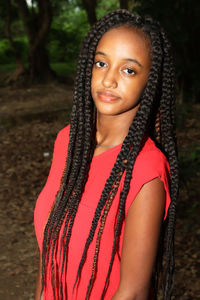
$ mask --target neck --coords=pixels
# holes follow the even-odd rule
[[[115,146],[122,143],[126,136],[127,136],[130,125],[131,125],[136,112],[136,110],[133,116],[133,111],[128,112],[118,115],[113,116],[107,115],[103,115],[97,112],[97,121],[96,126],[97,130],[96,135],[96,140],[98,145],[110,145]]]

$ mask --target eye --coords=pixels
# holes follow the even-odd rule
[[[133,69],[129,68],[126,68],[122,71],[127,75],[135,75],[136,73]]]
[[[95,61],[95,65],[99,68],[102,68],[106,66],[106,65],[107,64],[102,61],[97,61],[96,63]]]

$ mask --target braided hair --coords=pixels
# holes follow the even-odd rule
[[[118,246],[121,229],[125,214],[125,204],[130,185],[133,167],[141,147],[143,139],[146,133],[155,141],[157,145],[166,156],[170,165],[171,178],[170,187],[171,202],[168,212],[168,216],[161,232],[161,240],[165,240],[165,247],[159,247],[161,251],[157,261],[153,277],[157,284],[160,272],[160,261],[165,261],[162,279],[163,287],[163,300],[171,299],[173,283],[174,263],[174,241],[175,211],[178,188],[178,171],[175,128],[174,68],[170,50],[170,45],[165,33],[158,23],[154,21],[149,17],[142,18],[133,14],[129,11],[121,9],[108,14],[95,24],[84,39],[77,66],[74,90],[74,99],[71,116],[68,152],[66,164],[63,174],[60,187],[46,225],[44,232],[42,259],[42,291],[46,284],[46,275],[47,265],[50,264],[54,299],[63,299],[63,288],[62,276],[67,263],[68,247],[75,217],[87,179],[91,161],[94,153],[96,128],[95,109],[91,93],[91,78],[95,52],[97,45],[103,34],[114,27],[131,26],[146,34],[151,41],[152,63],[147,84],[140,98],[140,106],[126,136],[109,177],[106,182],[97,206],[78,269],[74,288],[78,284],[88,249],[99,224],[92,269],[85,299],[89,298],[94,281],[101,238],[108,213],[116,193],[123,174],[125,173],[124,184],[120,195],[119,206],[117,211],[112,252],[104,288],[101,292],[101,300],[104,298],[116,250]],[[59,272],[54,262],[58,247],[60,242],[60,259]],[[61,227],[63,226],[61,241],[58,239]],[[55,286],[60,286],[59,292],[55,291]]]

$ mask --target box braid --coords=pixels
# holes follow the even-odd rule
[[[60,187],[46,225],[44,232],[42,259],[42,291],[46,284],[46,271],[49,263],[51,267],[52,285],[55,299],[63,299],[63,290],[66,290],[62,283],[64,268],[67,263],[68,246],[75,217],[88,175],[90,165],[95,147],[95,137],[96,127],[95,110],[91,94],[91,79],[94,60],[95,50],[99,41],[105,32],[115,27],[130,26],[137,28],[151,40],[152,64],[148,80],[140,101],[140,106],[126,136],[113,168],[103,190],[94,215],[91,227],[77,272],[74,288],[78,285],[88,249],[93,239],[99,221],[100,226],[98,231],[91,275],[85,299],[89,298],[95,279],[100,242],[106,220],[108,214],[123,174],[125,173],[125,177],[119,203],[114,234],[114,240],[110,264],[101,297],[103,299],[106,291],[115,253],[119,243],[119,237],[125,214],[125,204],[130,185],[133,167],[146,133],[150,135],[157,143],[159,147],[165,154],[170,163],[171,180],[170,185],[171,199],[166,226],[166,253],[165,276],[163,280],[163,299],[167,300],[171,298],[173,283],[173,271],[174,265],[173,244],[175,217],[175,206],[178,190],[178,173],[175,128],[174,101],[174,72],[173,63],[170,52],[170,46],[165,33],[158,23],[153,21],[150,17],[141,18],[125,10],[117,10],[105,16],[93,26],[84,40],[78,61],[74,90],[74,100],[72,110],[67,160]],[[60,247],[60,262],[61,270],[58,272],[58,266],[53,264],[57,253],[59,236],[62,223],[64,228],[61,238]],[[56,293],[55,286],[60,286],[60,291]],[[158,271],[155,271],[155,278],[158,278]]]

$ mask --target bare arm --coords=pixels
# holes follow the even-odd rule
[[[39,259],[39,263],[38,272],[36,280],[35,295],[35,300],[44,300],[43,294],[43,292],[41,297],[40,298],[41,286],[41,259]]]
[[[120,283],[117,291],[112,300],[147,300],[149,291],[152,272],[155,261],[160,231],[164,213],[165,205],[165,192],[163,184],[157,177],[151,181],[145,184],[140,191],[131,206],[126,217],[122,253],[120,271]]]

